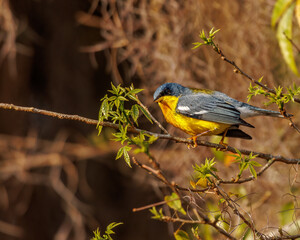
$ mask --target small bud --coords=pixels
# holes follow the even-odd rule
[[[223,56],[220,58],[223,60],[225,60],[225,57]]]
[[[234,69],[234,71],[233,69],[234,73],[239,73],[238,69]]]
[[[294,125],[290,122],[289,125],[291,127]]]

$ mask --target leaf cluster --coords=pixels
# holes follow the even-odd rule
[[[127,164],[131,167],[130,158],[128,152],[132,149],[132,145],[136,147],[134,151],[135,154],[142,152],[148,155],[150,155],[149,150],[149,146],[158,139],[157,138],[157,137],[142,132],[135,136],[129,136],[127,133],[127,127],[128,126],[124,127],[121,126],[119,132],[113,133],[114,137],[115,135],[114,141],[118,141],[125,145],[119,149],[119,150],[116,157],[117,160],[123,156]]]
[[[110,121],[119,125],[119,132],[113,133],[114,141],[118,141],[124,146],[120,148],[115,159],[119,159],[123,156],[126,163],[131,167],[130,161],[130,157],[128,153],[132,148],[130,145],[134,145],[138,147],[134,153],[143,152],[149,155],[149,147],[157,138],[141,132],[140,134],[134,137],[128,135],[128,128],[133,128],[138,125],[138,119],[140,115],[140,111],[152,124],[151,118],[148,113],[143,107],[139,105],[139,101],[136,94],[142,91],[142,89],[137,89],[132,85],[129,87],[114,86],[111,82],[112,89],[107,91],[111,94],[110,95],[106,94],[101,100],[101,106],[99,112],[99,118],[97,127],[99,135],[101,133],[103,126],[100,124],[104,121]],[[131,105],[131,107],[127,104],[130,100],[136,102]]]
[[[111,82],[112,89],[107,91],[113,96],[105,95],[101,100],[101,106],[99,112],[98,123],[97,127],[98,131],[98,134],[100,134],[102,129],[102,125],[100,123],[106,120],[125,126],[129,125],[132,126],[135,124],[138,125],[137,121],[139,116],[139,111],[143,112],[143,114],[151,120],[147,113],[146,114],[143,108],[137,104],[133,104],[130,109],[125,109],[125,102],[132,100],[136,102],[138,101],[136,94],[142,91],[142,89],[135,89],[133,84],[129,87],[122,88],[119,84],[116,88]]]
[[[121,222],[117,222],[119,223],[114,222],[110,224],[106,227],[105,233],[101,236],[99,228],[97,228],[94,232],[93,230],[94,237],[90,240],[113,240],[111,236],[112,235],[116,233],[113,230],[111,230],[119,225],[124,224]]]
[[[236,159],[235,163],[236,162],[239,163],[239,172],[236,180],[240,179],[241,176],[244,171],[249,168],[249,170],[253,177],[257,178],[257,173],[254,167],[260,167],[261,165],[261,164],[255,161],[253,161],[257,156],[258,155],[253,155],[252,152],[247,156],[243,156],[239,150],[237,149],[235,149],[237,153],[237,155],[233,155]]]
[[[279,86],[278,88],[274,88],[275,92],[275,93],[270,92],[257,85],[252,86],[251,82],[250,85],[248,89],[249,93],[247,97],[248,99],[248,103],[252,98],[253,96],[262,95],[268,98],[270,100],[264,104],[269,105],[273,103],[275,103],[282,112],[284,109],[284,104],[285,104],[291,101],[294,102],[294,97],[300,95],[300,87],[297,87],[294,83],[292,87],[286,87],[286,93],[283,92],[283,87]],[[261,82],[262,80],[262,76],[258,81]]]
[[[206,36],[204,30],[201,31],[199,35],[200,39],[202,39],[203,42],[196,42],[192,44],[195,45],[192,49],[194,49],[198,48],[203,45],[210,45],[214,47],[216,47],[215,43],[213,42],[214,36],[215,38],[216,33],[220,31],[220,29],[214,30],[214,28],[213,28],[209,31],[208,36]]]
[[[201,164],[200,166],[197,164],[196,163],[193,167],[196,180],[196,182],[190,181],[191,184],[195,189],[197,185],[198,186],[206,187],[208,183],[213,183],[213,179],[219,179],[216,174],[217,170],[214,166],[216,163],[214,158],[210,159],[206,159],[204,164]]]

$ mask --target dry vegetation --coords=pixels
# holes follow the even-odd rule
[[[15,0],[0,0],[0,101],[38,107],[96,118],[100,100],[111,83],[128,85],[132,83],[145,90],[140,98],[160,122],[164,122],[162,115],[152,100],[152,94],[159,85],[165,82],[175,82],[189,86],[219,90],[241,101],[246,101],[249,81],[233,71],[232,67],[220,59],[211,48],[205,47],[191,51],[192,43],[198,40],[199,30],[222,29],[215,39],[228,58],[232,59],[246,72],[256,79],[262,76],[269,86],[288,85],[292,82],[300,83],[286,68],[281,58],[274,34],[270,27],[270,17],[274,0],[221,0],[217,1],[141,0],[95,0],[41,1],[25,0],[21,3]],[[0,117],[0,239],[88,239],[97,226],[103,227],[114,220],[126,223],[118,229],[117,239],[160,239],[168,239],[177,225],[160,223],[151,220],[148,212],[131,213],[132,208],[160,201],[166,190],[159,182],[138,168],[128,169],[122,161],[113,161],[119,145],[108,141],[110,130],[105,130],[101,137],[95,137],[95,128],[43,117],[1,110]],[[299,167],[276,163],[257,180],[242,185],[226,186],[226,190],[246,195],[239,202],[251,216],[257,228],[267,233],[279,226],[283,207],[292,202],[296,208],[299,198]],[[248,121],[257,128],[246,130],[253,137],[253,141],[231,140],[229,145],[298,159],[300,135],[289,126],[287,121],[281,119],[258,118]],[[170,179],[186,187],[193,172],[192,165],[214,155],[210,148],[201,147],[189,151],[184,144],[179,144],[165,140],[161,140],[153,146],[153,153]],[[237,171],[237,165],[218,162],[219,175],[229,180]],[[292,105],[287,108],[294,116],[296,124],[300,114],[298,106]],[[179,136],[186,136],[168,125],[164,124],[170,133]],[[158,132],[158,128],[142,122],[141,127]],[[251,103],[262,107],[263,98],[257,97]],[[299,218],[299,209],[295,209],[294,220]],[[221,239],[219,235],[211,235],[216,239]],[[214,202],[213,196],[208,201]]]

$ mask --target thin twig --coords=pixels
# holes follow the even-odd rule
[[[215,188],[218,194],[223,197],[228,205],[232,210],[234,214],[241,218],[246,225],[253,231],[253,233],[260,237],[259,239],[265,239],[265,238],[264,234],[260,233],[255,227],[253,222],[248,221],[244,215],[239,211],[235,205],[237,204],[230,198],[226,192],[221,190],[219,185],[216,184],[215,187],[217,188]]]
[[[133,163],[140,167],[141,168],[145,170],[149,173],[152,174],[162,181],[165,184],[170,187],[170,189],[174,192],[178,193],[177,188],[176,190],[175,184],[171,183],[162,172],[159,165],[155,159],[151,157],[149,157],[150,162],[153,166],[155,168],[152,168],[146,165],[141,163],[134,157],[132,157]]]
[[[169,201],[161,201],[156,203],[155,203],[144,206],[143,207],[135,208],[132,209],[133,212],[141,211],[154,207],[166,204],[167,202],[171,202]],[[178,200],[177,198],[176,200]],[[174,201],[173,199],[172,201]]]
[[[150,117],[158,126],[164,133],[170,135],[168,131],[157,121],[149,111],[147,107],[141,102],[137,96],[136,95],[137,101],[137,103],[147,112]]]
[[[266,239],[271,240],[282,240],[284,239],[295,240],[299,238],[300,238],[300,234],[295,234],[297,235],[287,235],[281,236],[269,237]]]
[[[225,236],[229,239],[234,240],[236,240],[236,238],[232,236],[222,228],[217,225],[217,221],[212,222],[207,216],[198,212],[199,215],[200,213],[200,217],[204,219],[202,220],[193,220],[178,218],[173,218],[168,216],[164,216],[161,220],[167,222],[178,222],[188,224],[206,224],[210,225],[216,229],[219,232]]]
[[[287,118],[290,122],[290,126],[292,127],[300,133],[300,129],[296,126],[292,119],[293,118],[289,116],[285,117],[287,116],[284,117]]]
[[[87,124],[96,125],[98,124],[105,127],[109,127],[115,129],[119,129],[118,124],[111,123],[106,121],[98,123],[98,121],[80,116],[76,115],[72,115],[59,113],[51,111],[39,109],[31,107],[24,107],[11,104],[4,103],[0,103],[0,108],[4,109],[8,109],[12,110],[30,112],[50,116],[55,118],[72,120],[79,121],[83,122]],[[260,158],[267,160],[271,160],[271,159],[275,162],[282,162],[288,164],[300,164],[300,158],[287,158],[280,155],[275,155],[258,152],[242,149],[238,149],[242,154],[247,155],[253,154]],[[138,133],[142,132],[156,137],[160,139],[166,139],[171,140],[177,142],[188,144],[192,144],[192,140],[186,138],[182,138],[173,136],[166,134],[160,134],[136,128],[129,128],[128,131],[134,133]],[[219,144],[212,143],[207,141],[197,140],[198,145],[212,148],[216,148],[233,153],[237,153],[235,148],[228,146],[227,147]]]
[[[217,225],[217,221],[213,221],[213,222],[204,214],[200,212],[196,212],[201,216],[202,220],[190,220],[179,218],[173,218],[168,216],[164,216],[161,220],[163,221],[170,222],[178,222],[192,224],[206,224],[210,225],[216,229],[219,232],[228,238],[234,240],[236,239],[223,229]],[[133,157],[132,159],[134,163],[143,169],[144,169],[155,176],[168,186],[173,192],[177,192],[178,186],[169,182],[164,176],[161,171],[159,167],[160,166],[154,167],[159,169],[154,169],[144,164],[142,164]],[[166,203],[166,201],[161,202],[149,205],[139,208],[133,209],[134,212],[137,211],[146,209],[151,207],[160,205]]]
[[[292,39],[287,36],[285,32],[283,32],[284,35],[288,41],[290,41],[293,46],[298,52],[299,55],[300,52],[300,48],[296,45]]]
[[[227,184],[239,184],[251,181],[257,179],[253,176],[250,177],[236,181],[234,180],[219,180],[218,183]],[[273,160],[270,160],[264,167],[263,166],[259,172],[257,172],[257,176],[261,176],[274,162]]]
[[[235,73],[239,73],[246,77],[247,78],[252,82],[261,87],[267,91],[271,93],[276,94],[275,90],[274,90],[270,88],[266,85],[256,80],[243,71],[235,62],[228,59],[224,54],[220,48],[216,45],[213,46],[213,47],[216,52],[220,55],[221,59],[225,61],[233,66],[235,70],[234,71]],[[294,98],[294,101],[298,103],[300,103],[300,99],[298,98]]]

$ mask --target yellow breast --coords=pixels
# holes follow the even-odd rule
[[[176,112],[176,108],[178,101],[178,97],[172,96],[164,96],[157,100],[160,107],[167,122],[180,129],[192,136],[200,134],[207,135],[215,135],[223,133],[226,129],[230,127],[230,125],[226,124],[219,123],[206,121],[193,118],[185,116]]]

